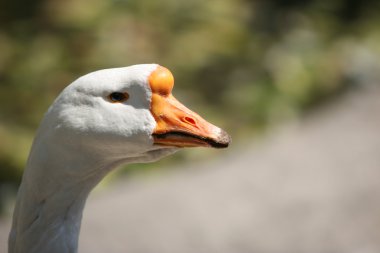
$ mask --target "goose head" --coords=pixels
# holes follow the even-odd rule
[[[176,100],[172,93],[174,82],[173,76],[169,70],[156,64],[142,64],[128,67],[100,70],[81,77],[65,88],[47,112],[40,128],[39,135],[48,136],[53,142],[67,145],[81,153],[86,153],[114,160],[140,162],[146,162],[153,161],[172,153],[182,147],[208,147],[221,148],[229,146],[230,138],[226,132],[208,122]]]
[[[172,94],[174,79],[169,70],[156,64],[146,64],[127,67],[102,70],[88,74],[78,79],[64,89],[46,113],[35,137],[18,195],[9,242],[9,252],[76,252],[81,218],[86,199],[91,190],[112,169],[123,163],[148,162],[154,161],[172,153],[182,147],[195,147],[199,146],[220,148],[229,146],[230,138],[223,130],[209,123],[177,101]]]

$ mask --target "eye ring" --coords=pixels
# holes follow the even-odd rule
[[[108,95],[108,99],[113,103],[120,103],[125,101],[128,100],[129,96],[130,95],[126,92],[112,92],[112,93]]]

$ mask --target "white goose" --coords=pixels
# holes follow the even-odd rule
[[[82,213],[88,194],[106,174],[120,164],[142,162],[151,162],[173,153],[180,147],[191,147],[200,146],[221,148],[229,146],[230,138],[225,131],[209,123],[177,101],[171,93],[175,81],[169,70],[156,64],[142,64],[128,67],[102,70],[88,74],[76,80],[63,91],[48,110],[39,128],[32,147],[19,191],[13,218],[13,222],[9,240],[9,253],[60,253],[77,252],[78,240]]]

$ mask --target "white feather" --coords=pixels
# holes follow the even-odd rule
[[[150,112],[151,92],[147,79],[150,73],[157,68],[157,64],[147,64],[120,68],[101,70],[86,75],[76,80],[63,91],[48,110],[39,128],[31,150],[18,195],[9,242],[9,253],[61,253],[76,252],[83,208],[88,195],[95,185],[111,170],[122,163],[143,162],[153,161],[175,152],[175,148],[159,148],[153,145],[152,132],[156,124],[154,119]],[[106,97],[113,92],[129,92],[130,98],[124,103],[110,103]]]

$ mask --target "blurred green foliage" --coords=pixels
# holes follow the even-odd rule
[[[232,0],[209,1],[195,0],[90,0],[44,0],[24,1],[2,0],[0,4],[0,201],[5,188],[19,183],[33,135],[44,112],[52,101],[63,88],[79,76],[97,69],[155,62],[170,68],[176,77],[175,95],[186,104],[217,124],[224,126],[236,139],[244,138],[245,134],[285,119],[296,117],[311,106],[347,87],[365,83],[375,83],[379,80],[380,52],[380,3],[376,0],[270,0],[266,1]]]

